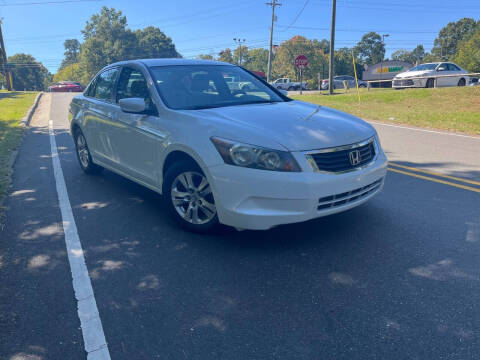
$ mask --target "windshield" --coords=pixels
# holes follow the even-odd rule
[[[409,69],[408,71],[418,71],[431,70],[435,70],[435,68],[439,65],[437,64],[422,64],[415,67]]]
[[[177,65],[175,66],[163,66],[150,68],[154,80],[159,93],[165,103],[169,108],[177,110],[205,109],[209,108],[261,103],[284,102],[283,98],[259,80],[244,70],[236,66],[224,65]]]

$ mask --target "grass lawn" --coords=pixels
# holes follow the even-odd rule
[[[461,87],[430,89],[408,89],[402,90],[384,89],[373,89],[369,92],[365,89],[361,90],[361,102],[359,103],[356,91],[352,89],[347,93],[343,93],[343,90],[336,90],[337,94],[333,96],[319,95],[297,95],[292,97],[296,99],[326,106],[350,113],[367,120],[375,120],[383,122],[402,124],[474,134],[480,134],[480,86],[473,87]]]
[[[10,177],[10,169],[8,165],[10,155],[18,146],[21,140],[23,133],[23,129],[19,125],[20,121],[32,105],[37,94],[36,92],[30,92],[26,93],[20,92],[0,92],[0,214],[1,208],[2,200],[6,192]]]

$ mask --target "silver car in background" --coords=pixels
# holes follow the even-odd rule
[[[335,76],[334,79],[334,89],[343,89],[344,87],[344,81],[347,81],[347,84],[348,88],[356,88],[356,82],[354,76],[343,75],[341,76]],[[329,88],[329,81],[328,79],[324,79],[323,81],[322,79],[321,89],[324,90],[328,90]],[[358,85],[359,87],[364,88],[368,85],[365,81],[358,79]]]

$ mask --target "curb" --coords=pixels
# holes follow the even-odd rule
[[[26,115],[22,118],[20,122],[20,126],[25,128],[29,127],[30,122],[33,116],[38,105],[39,101],[43,94],[43,92],[40,92],[36,97],[32,106],[28,110]],[[14,166],[18,155],[18,149],[13,151],[12,152],[9,157],[8,161],[8,165],[12,170]],[[18,146],[21,146],[21,142],[20,145]]]
[[[38,105],[39,101],[43,94],[43,92],[40,92],[36,97],[34,101],[34,103],[29,109],[27,112],[27,114],[22,118],[20,122],[20,126],[24,127],[28,127],[35,111]]]

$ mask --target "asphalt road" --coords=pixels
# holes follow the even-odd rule
[[[68,129],[67,110],[71,94],[47,94],[43,99],[22,146],[16,163],[11,192],[7,200],[7,219],[0,236],[0,360],[86,359],[73,290],[52,166],[47,120],[53,120],[60,159],[71,205],[112,359],[286,359],[478,359],[480,351],[480,167],[480,139],[413,130],[376,124],[385,150],[396,163],[391,166],[384,191],[370,202],[347,212],[299,224],[283,226],[264,232],[225,230],[210,236],[192,234],[180,230],[168,217],[160,196],[108,171],[99,176],[86,176],[78,166]]]

